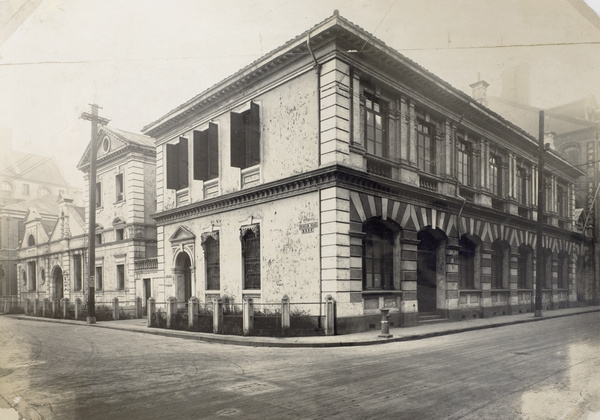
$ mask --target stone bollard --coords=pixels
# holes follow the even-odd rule
[[[335,335],[335,301],[331,295],[327,295],[326,299],[325,322],[325,335]]]
[[[38,298],[35,298],[33,302],[33,315],[37,317],[39,314],[38,315],[39,310],[40,302]]]
[[[49,314],[49,303],[50,303],[48,298],[44,298],[43,300],[42,309],[42,316],[45,317]]]
[[[11,305],[9,300],[5,300],[4,305],[4,313],[9,313],[10,311],[10,309]]]
[[[147,301],[147,325],[148,327],[152,327],[152,318],[156,311],[156,305],[155,300],[153,297],[149,297]]]
[[[282,298],[282,302],[281,321],[282,329],[285,331],[290,329],[290,301],[289,297],[286,295]]]
[[[140,297],[136,297],[135,302],[135,317],[137,318],[141,318],[143,317],[143,313],[142,298]]]
[[[222,331],[223,321],[223,304],[222,299],[218,298],[213,300],[213,333],[219,333]]]
[[[254,325],[254,310],[253,299],[245,297],[243,300],[243,333],[245,336],[253,333]]]
[[[177,314],[177,299],[174,297],[169,297],[167,301],[167,328],[172,328],[174,325],[175,317],[176,312]]]
[[[389,309],[382,308],[380,311],[381,311],[381,332],[378,336],[378,337],[383,338],[390,338],[394,336],[389,333]]]
[[[188,306],[188,324],[190,328],[192,328],[198,324],[198,317],[199,301],[197,297],[192,297],[189,299]]]
[[[114,297],[112,301],[113,305],[113,318],[114,320],[118,320],[119,318],[119,301],[118,297]]]
[[[24,311],[25,315],[28,315],[28,311],[30,306],[30,299],[25,299],[24,304]]]
[[[82,300],[80,298],[76,298],[75,303],[74,316],[75,320],[79,319],[79,317],[81,313]]]
[[[61,301],[62,309],[62,313],[63,319],[67,319],[68,316],[69,300],[68,298],[62,298]]]
[[[55,317],[58,313],[60,309],[59,306],[59,302],[57,299],[53,299],[52,302],[52,316]]]

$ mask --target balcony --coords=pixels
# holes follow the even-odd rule
[[[153,257],[155,258],[151,258],[134,260],[135,267],[135,271],[156,270],[158,269],[158,257]]]
[[[389,163],[383,162],[370,157],[366,157],[367,167],[367,172],[376,175],[388,178],[392,178],[392,165]]]
[[[436,192],[438,191],[438,181],[434,178],[429,177],[421,174],[420,176],[419,174],[419,184],[420,188],[427,191]]]
[[[475,192],[471,190],[467,189],[463,187],[460,187],[459,190],[459,195],[464,198],[467,202],[471,202],[471,203],[475,201]]]

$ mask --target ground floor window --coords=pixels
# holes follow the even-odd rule
[[[99,266],[95,268],[96,286],[96,290],[100,291],[103,290],[103,267]]]
[[[202,244],[205,254],[206,276],[206,290],[220,290],[220,256],[219,235],[219,231],[216,232],[211,232],[203,235],[202,240]]]
[[[363,228],[365,235],[363,242],[363,290],[376,289],[394,289],[394,280],[393,276],[394,268],[393,260],[394,248],[394,236],[392,231],[381,223],[374,221],[365,224]]]
[[[458,269],[459,287],[462,289],[475,289],[475,258],[476,244],[465,235],[461,239],[459,243],[460,249],[459,247],[458,262],[459,260]]]
[[[243,227],[241,231],[243,270],[243,279],[244,289],[261,289],[261,280],[260,247],[260,232],[259,225],[253,225],[251,226]]]
[[[520,245],[518,253],[518,266],[517,270],[518,282],[518,289],[532,289],[533,269],[533,251],[531,247],[526,245]]]
[[[569,264],[568,255],[564,251],[559,254],[558,259],[558,265],[557,269],[558,279],[558,289],[566,289],[568,284],[568,280]]]
[[[124,290],[125,288],[125,273],[124,266],[124,264],[117,265],[117,289],[120,290]]]

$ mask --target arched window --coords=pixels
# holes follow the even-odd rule
[[[394,237],[392,230],[377,221],[373,221],[363,224],[363,230],[365,236],[363,243],[363,290],[376,289],[394,289],[394,269],[393,265]]]
[[[217,231],[202,234],[202,245],[205,255],[206,279],[206,290],[220,290],[220,260],[219,237],[219,232]]]
[[[580,153],[580,149],[579,145],[575,144],[572,144],[567,146],[563,149],[562,156],[570,163],[574,165],[578,165],[580,163],[579,161]]]
[[[13,187],[11,183],[6,181],[5,181],[0,185],[0,189],[3,191],[11,192],[13,191]]]
[[[517,271],[518,279],[518,289],[532,289],[533,269],[533,251],[531,247],[527,245],[520,245],[518,253],[518,273]]]
[[[242,251],[243,263],[244,289],[261,289],[261,275],[260,252],[260,233],[259,224],[242,228]]]
[[[28,237],[27,244],[27,246],[32,247],[30,246],[35,246],[35,239],[33,235],[31,233]]]
[[[459,285],[460,289],[475,289],[475,264],[476,244],[464,234],[459,243],[459,265],[458,269]]]

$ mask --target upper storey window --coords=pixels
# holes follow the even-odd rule
[[[388,123],[388,108],[386,103],[372,96],[367,94],[363,102],[365,127],[365,141],[367,152],[374,155],[385,158],[389,157],[389,152],[388,131],[387,127]]]
[[[260,163],[260,125],[259,106],[252,102],[249,110],[242,113],[231,113],[231,166],[243,169]]]
[[[421,120],[418,120],[417,125],[417,166],[423,171],[434,174],[435,172],[435,146],[434,142],[435,136],[435,129],[433,125]]]
[[[517,167],[516,174],[516,198],[519,204],[523,205],[527,205],[527,184],[528,180],[527,170],[523,167]]]
[[[13,188],[12,184],[6,181],[5,181],[1,183],[0,189],[3,191],[13,192]]]
[[[204,181],[217,178],[219,173],[218,156],[218,125],[209,122],[209,128],[204,131],[193,131],[194,151],[194,179]]]
[[[491,155],[489,160],[490,168],[490,189],[493,195],[502,196],[502,178],[501,174],[502,166],[501,158],[496,155]]]
[[[472,186],[472,152],[471,145],[460,137],[457,143],[457,173],[458,181],[463,185],[468,186]]]
[[[578,165],[579,164],[579,160],[580,154],[578,145],[573,145],[566,147],[563,152],[563,155],[568,162],[574,165]]]
[[[188,176],[188,139],[180,136],[178,144],[166,144],[167,188],[170,189],[180,190],[188,187],[189,183]]]

